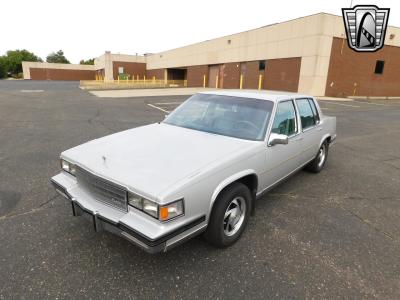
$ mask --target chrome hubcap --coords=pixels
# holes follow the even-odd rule
[[[245,217],[246,208],[246,204],[244,198],[242,197],[237,197],[232,200],[228,206],[224,215],[223,226],[224,232],[227,236],[231,236],[238,232],[242,225]]]
[[[318,158],[318,167],[322,167],[322,166],[324,163],[326,155],[325,146],[326,145],[322,145],[319,151]]]

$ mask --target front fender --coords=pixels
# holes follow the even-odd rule
[[[247,169],[234,174],[225,179],[221,182],[218,185],[215,189],[213,193],[211,198],[209,210],[211,211],[212,207],[220,192],[226,187],[239,179],[249,175],[256,175],[256,171],[252,169]]]

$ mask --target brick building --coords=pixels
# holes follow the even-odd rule
[[[342,17],[324,13],[304,17],[198,43],[167,51],[143,56],[112,54],[108,52],[96,59],[95,65],[83,70],[79,65],[63,71],[50,64],[24,63],[24,75],[26,79],[90,79],[99,75],[109,80],[118,78],[118,74],[126,74],[131,77],[166,79],[185,79],[190,87],[204,86],[223,88],[257,88],[298,92],[321,96],[347,96],[355,94],[365,96],[400,96],[400,77],[396,75],[400,70],[400,28],[388,27],[384,48],[375,53],[358,53],[348,48]]]

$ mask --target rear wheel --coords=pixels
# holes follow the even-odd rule
[[[319,173],[323,168],[326,162],[328,156],[329,144],[326,140],[321,146],[316,157],[305,167],[306,170],[315,173]]]
[[[251,194],[248,188],[243,183],[234,183],[234,184],[225,189],[218,197],[211,213],[209,223],[205,235],[206,240],[211,244],[217,247],[221,248],[230,246],[239,239],[245,228],[249,217],[251,206]]]

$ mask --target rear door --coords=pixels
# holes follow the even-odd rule
[[[301,137],[298,122],[297,111],[293,100],[285,100],[278,103],[271,130],[272,133],[283,134],[289,136],[289,143],[285,145],[280,145],[268,146],[266,150],[266,160],[267,166],[265,175],[263,179],[264,187],[267,188],[297,169],[300,164],[301,146]]]
[[[296,99],[296,103],[300,118],[302,137],[302,152],[301,163],[305,163],[313,159],[316,155],[318,151],[322,126],[316,106],[312,98],[300,98]]]

